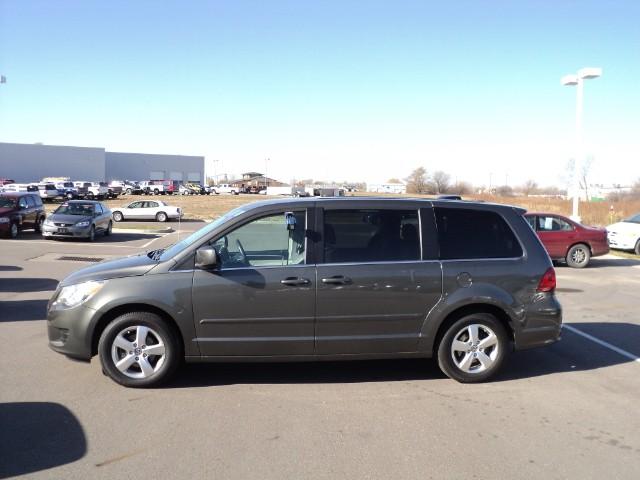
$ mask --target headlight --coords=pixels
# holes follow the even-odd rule
[[[0,217],[0,223],[9,223],[9,221],[10,221],[8,217]]]
[[[85,227],[89,226],[91,222],[89,221],[81,221],[77,223],[74,225],[77,227]]]
[[[55,223],[51,220],[47,218],[44,222],[45,225],[49,226],[53,226],[54,224]]]
[[[57,307],[65,309],[75,307],[87,301],[101,289],[104,284],[104,281],[89,281],[81,283],[63,287],[53,303]]]

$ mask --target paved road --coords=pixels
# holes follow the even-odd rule
[[[98,363],[85,364],[71,361],[47,349],[44,316],[46,302],[59,279],[86,263],[57,259],[62,256],[118,256],[156,248],[175,241],[178,234],[164,236],[123,234],[99,243],[45,242],[28,233],[19,241],[0,240],[0,475],[28,474],[30,478],[228,478],[239,479],[328,478],[637,478],[640,467],[640,361],[633,361],[640,356],[640,262],[615,258],[596,259],[586,271],[558,267],[560,292],[568,326],[561,342],[545,349],[515,353],[504,372],[494,383],[464,386],[445,379],[431,361],[382,361],[316,364],[208,365],[186,367],[171,385],[157,390],[129,390],[117,386],[101,374]]]

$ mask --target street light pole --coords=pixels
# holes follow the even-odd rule
[[[597,78],[602,75],[602,68],[582,68],[576,74],[566,75],[561,79],[561,84],[567,86],[576,86],[576,109],[575,132],[575,153],[573,179],[572,210],[571,218],[575,221],[579,222],[581,220],[579,214],[580,180],[580,173],[584,156],[583,127],[582,116],[583,118],[583,98],[584,80]]]

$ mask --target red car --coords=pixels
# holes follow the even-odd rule
[[[591,257],[606,255],[609,251],[606,229],[585,226],[561,215],[546,213],[526,213],[525,217],[531,226],[536,232],[552,260],[558,260],[565,261],[570,267],[583,268],[589,264]]]

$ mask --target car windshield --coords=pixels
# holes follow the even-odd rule
[[[76,203],[71,203],[69,204],[63,204],[54,211],[54,214],[68,215],[89,216],[93,215],[94,209],[94,204]]]
[[[624,220],[624,222],[633,223],[640,223],[640,214],[636,214],[636,215],[630,217]]]
[[[165,261],[173,257],[186,248],[192,245],[205,237],[211,232],[231,219],[245,212],[249,207],[249,205],[244,205],[228,212],[224,215],[198,230],[182,240],[172,245],[165,250],[148,252],[150,258],[158,259],[161,261]]]
[[[0,196],[0,208],[15,208],[16,204],[16,200],[13,198]]]

